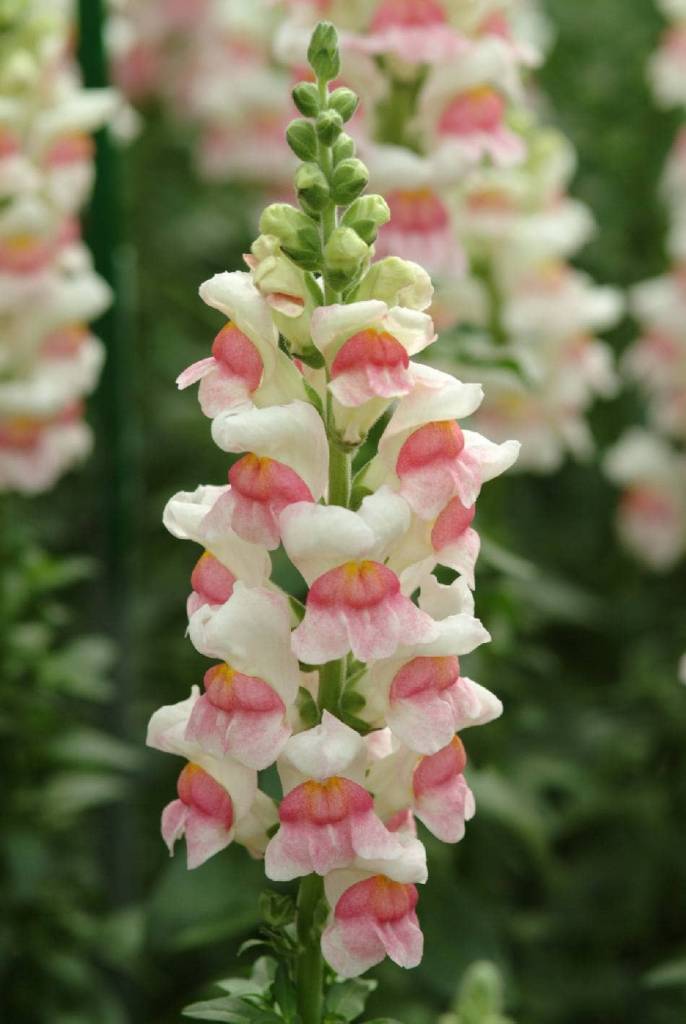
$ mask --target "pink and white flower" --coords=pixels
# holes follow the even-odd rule
[[[400,882],[384,874],[368,875],[348,871],[330,873],[325,882],[326,895],[332,910],[329,922],[322,936],[322,950],[328,963],[343,977],[356,977],[389,956],[398,966],[409,968],[417,966],[421,960],[423,952],[423,937],[415,909],[418,899],[417,887],[411,882]]]
[[[472,793],[464,777],[466,755],[461,739],[456,735],[445,746],[435,753],[421,756],[401,744],[391,741],[389,733],[387,744],[387,753],[372,764],[368,776],[368,785],[376,795],[375,806],[381,818],[387,821],[402,811],[411,810],[441,842],[456,843],[464,837],[465,823],[474,815],[475,805]]]
[[[394,57],[409,65],[453,60],[463,55],[469,46],[467,39],[455,30],[450,21],[449,6],[437,0],[377,0],[370,24],[364,34],[353,36],[348,43],[351,48],[372,55],[382,54]]]
[[[291,733],[288,712],[297,695],[300,680],[298,664],[290,648],[290,615],[287,602],[280,593],[264,588],[250,588],[237,581],[221,606],[207,604],[190,617],[189,628],[191,640],[199,651],[209,657],[222,659],[223,663],[209,668],[204,678],[205,693],[198,699],[188,723],[186,738],[197,741],[203,749],[217,757],[227,754],[250,767],[262,770],[274,762]]]
[[[177,840],[185,835],[189,870],[199,866],[234,840],[241,842],[244,826],[250,848],[255,852],[259,845],[255,832],[255,816],[265,820],[264,800],[257,798],[257,773],[228,757],[218,759],[208,754],[195,742],[186,738],[188,723],[199,697],[197,688],[193,688],[191,696],[178,704],[160,708],[153,714],[148,727],[147,746],[186,758],[189,762],[180,774],[177,788],[178,798],[166,806],[162,815],[162,835],[171,853]]]
[[[671,447],[667,441],[657,435],[635,428],[624,435],[606,455],[605,469],[610,479],[624,489],[618,511],[618,525],[621,538],[633,553],[655,571],[665,571],[674,566],[686,551],[686,458]]]
[[[305,617],[293,634],[292,646],[299,658],[309,664],[322,664],[352,652],[358,660],[367,661],[391,656],[403,639],[409,642],[429,641],[436,630],[431,619],[402,594],[400,582],[396,574],[381,563],[367,559],[349,561],[320,576],[311,586],[307,598]]]
[[[449,375],[428,367],[417,369],[415,386],[411,394],[400,401],[380,440],[378,454],[365,478],[374,483],[384,481],[397,488],[420,518],[433,519],[456,495],[467,509],[474,504],[483,483],[502,473],[514,463],[519,450],[518,442],[510,441],[496,446],[477,433],[462,430],[456,420],[474,413],[482,398],[482,389],[477,385],[463,384]]]
[[[279,882],[314,872],[323,875],[353,865],[364,867],[367,862],[388,862],[406,856],[404,843],[385,828],[373,811],[374,800],[363,784],[366,753],[360,735],[325,711],[321,724],[289,740],[278,764],[285,796],[279,808],[280,828],[266,849],[265,866],[268,877]]]
[[[439,637],[427,644],[403,645],[392,658],[373,663],[356,688],[367,700],[361,716],[378,729],[387,723],[394,736],[410,749],[423,754],[434,754],[450,743],[456,732],[470,726],[485,724],[502,714],[502,703],[484,687],[461,675],[459,658],[491,638],[467,603],[466,610],[454,611],[454,587],[435,593],[436,582],[431,586],[425,585],[420,594],[420,605],[438,620]]]
[[[507,102],[520,97],[520,88],[512,55],[496,38],[487,36],[473,44],[461,59],[449,65],[440,65],[432,69],[419,98],[417,127],[435,152],[437,161],[445,174],[452,168],[452,180],[458,179],[470,168],[487,158],[499,165],[510,166],[523,160],[526,151],[522,138],[506,126]]]
[[[391,399],[408,394],[414,384],[409,369],[409,357],[420,352],[434,341],[436,337],[430,317],[425,313],[401,307],[389,309],[385,302],[369,301],[319,308],[313,313],[311,327],[313,342],[324,356],[330,369],[330,390],[341,406],[355,408],[373,400],[380,400],[384,405]]]
[[[321,418],[312,406],[299,400],[285,405],[260,409],[253,407],[231,413],[222,413],[213,422],[213,438],[223,450],[237,453],[248,450],[229,470],[229,488],[219,496],[203,524],[203,529],[209,534],[232,530],[245,541],[272,549],[278,547],[280,540],[278,517],[283,510],[295,502],[316,501],[324,494],[327,485],[328,453],[326,435]]]
[[[237,578],[257,587],[267,580],[271,572],[271,562],[266,548],[245,541],[229,528],[214,529],[208,515],[221,498],[228,493],[229,487],[199,486],[194,492],[179,492],[168,501],[163,514],[163,523],[172,535],[180,539],[195,541],[206,549],[196,564],[191,575],[192,591],[186,604],[189,618],[202,607],[222,605],[231,595]]]
[[[304,398],[302,378],[293,364],[278,348],[278,331],[274,325],[268,304],[253,283],[250,274],[235,272],[219,274],[200,286],[200,294],[204,302],[228,316],[228,322],[217,335],[212,346],[212,356],[193,364],[178,377],[177,383],[181,390],[200,380],[199,399],[202,410],[209,417],[253,403],[259,407],[289,398]]]

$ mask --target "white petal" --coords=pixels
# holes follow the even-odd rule
[[[285,794],[306,779],[324,780],[339,774],[362,785],[366,760],[366,751],[361,736],[326,710],[320,724],[289,739],[277,763]]]
[[[313,344],[328,358],[332,358],[343,342],[367,327],[381,326],[381,321],[388,311],[386,303],[376,300],[319,307],[313,311],[311,322],[311,333]]]
[[[270,684],[287,704],[294,702],[300,683],[298,662],[290,650],[290,611],[285,597],[277,592],[263,588],[250,588],[237,581],[232,595],[226,603],[204,618],[197,613],[191,617],[189,624],[190,637],[197,650],[209,657],[220,658],[242,673],[258,677]]]
[[[326,506],[300,501],[284,509],[279,518],[282,542],[288,556],[309,584],[327,571],[350,560],[355,560],[371,554],[377,543],[377,538],[371,525],[359,514],[339,506]]]
[[[290,467],[306,482],[316,501],[324,494],[328,480],[328,443],[323,421],[312,405],[297,400],[284,405],[262,408],[254,408],[220,414],[212,423],[212,435],[216,444],[225,451],[237,453],[252,452],[258,456],[271,458]]]

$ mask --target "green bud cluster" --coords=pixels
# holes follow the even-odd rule
[[[384,199],[378,195],[362,196],[369,182],[369,173],[363,162],[356,157],[354,140],[343,129],[358,107],[358,97],[351,89],[340,87],[330,90],[328,84],[340,74],[340,57],[337,32],[331,23],[323,22],[315,28],[308,51],[308,60],[316,77],[316,83],[302,82],[296,85],[292,93],[295,106],[302,116],[292,121],[287,130],[287,142],[301,162],[295,174],[294,185],[300,209],[286,204],[274,204],[264,211],[260,224],[261,233],[277,237],[283,252],[303,271],[322,273],[328,302],[342,293],[348,293],[359,282],[370,265],[378,229],[390,219],[390,212]]]

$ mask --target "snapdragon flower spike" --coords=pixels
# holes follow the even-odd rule
[[[116,96],[109,90],[83,90],[69,41],[73,28],[69,5],[54,5],[48,16],[36,0],[28,0],[3,18],[3,60],[0,67],[0,275],[0,490],[32,494],[49,489],[65,471],[83,459],[92,447],[92,434],[84,419],[84,398],[94,390],[104,359],[104,348],[84,324],[102,313],[111,300],[109,287],[93,272],[89,254],[80,239],[79,212],[87,198],[94,175],[92,133],[105,125],[116,109]],[[72,323],[59,322],[62,313],[71,305]],[[72,302],[85,286],[89,301]]]
[[[308,164],[295,180],[301,210],[280,202],[267,209],[247,263],[251,273],[219,275],[201,288],[202,297],[228,317],[209,358],[188,369],[180,384],[200,380],[200,402],[212,421],[212,440],[233,458],[226,485],[177,494],[166,506],[164,520],[171,533],[200,544],[204,553],[194,572],[188,631],[196,650],[213,661],[189,700],[156,713],[151,744],[183,755],[189,763],[163,821],[170,846],[184,832],[192,866],[235,839],[265,859],[266,876],[277,882],[307,877],[298,913],[307,914],[322,876],[330,913],[323,933],[317,904],[314,927],[298,928],[304,958],[318,940],[332,969],[349,978],[388,957],[406,968],[420,962],[423,940],[416,913],[417,886],[427,880],[426,852],[414,829],[415,816],[446,842],[459,841],[475,805],[464,775],[466,757],[458,731],[495,719],[502,707],[494,695],[462,674],[461,660],[490,637],[475,615],[471,590],[479,544],[473,523],[480,486],[515,460],[517,444],[494,445],[459,424],[479,407],[483,390],[413,361],[435,340],[431,281],[424,269],[391,254],[375,263],[371,240],[389,216],[382,197],[361,195],[369,175],[339,124],[353,114],[355,99],[341,90],[328,108],[328,83],[340,70],[333,28],[319,25],[309,51],[317,87],[296,90],[295,102],[317,125],[299,119],[289,127],[288,143]],[[458,35],[442,4],[403,0],[402,8],[377,4],[376,32],[409,34],[410,25],[454,47]],[[290,597],[271,578],[270,551],[277,550],[303,578],[307,595]],[[393,402],[396,406],[383,430],[378,452],[351,480],[353,456]],[[276,763],[283,796],[277,809],[257,788],[257,773]],[[426,233],[445,232],[447,221],[429,197]],[[460,578],[445,587],[432,574],[439,563],[458,571]],[[351,56],[358,11],[347,11]]]
[[[321,724],[289,740],[278,765],[285,794],[279,809],[280,829],[267,848],[265,860],[266,874],[274,880],[284,881],[313,872],[325,876],[334,870],[375,861],[393,861],[406,855],[403,843],[386,829],[373,811],[373,798],[363,785],[365,751],[360,735],[325,711]]]

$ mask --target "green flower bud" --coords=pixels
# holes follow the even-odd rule
[[[347,122],[354,115],[359,103],[359,97],[351,90],[345,87],[341,87],[334,90],[329,97],[329,108],[338,112],[342,118],[343,122]]]
[[[286,138],[290,147],[297,157],[304,161],[310,161],[315,159],[317,155],[317,138],[312,124],[304,119],[295,119],[288,126],[286,133]]]
[[[324,249],[324,274],[327,281],[335,290],[340,291],[359,276],[370,256],[369,246],[363,241],[355,231],[348,227],[340,226],[333,231]]]
[[[355,158],[347,158],[335,166],[332,176],[332,196],[335,202],[340,205],[347,205],[357,198],[366,187],[369,179],[369,172],[366,166],[359,160]]]
[[[378,228],[374,221],[367,219],[354,221],[349,225],[359,236],[366,244],[371,245],[376,241],[378,234]]]
[[[316,117],[320,111],[320,103],[319,92],[315,84],[307,82],[301,82],[296,85],[292,91],[292,97],[296,106],[300,113],[307,117]]]
[[[334,163],[337,164],[344,160],[354,156],[356,151],[355,141],[350,136],[345,133],[341,133],[333,145],[333,155]]]
[[[306,214],[287,204],[272,204],[263,211],[259,224],[261,234],[274,235],[279,241],[284,253],[288,256],[300,267],[307,270],[317,270],[321,257],[320,237],[317,225]]]
[[[329,200],[329,186],[326,177],[317,164],[312,162],[302,164],[298,169],[295,176],[295,188],[299,199],[306,211],[316,213],[322,210]]]
[[[315,127],[318,138],[326,145],[332,145],[340,134],[343,126],[343,120],[340,114],[334,110],[328,110],[321,113],[317,118]]]
[[[353,202],[343,216],[342,221],[344,225],[354,226],[356,221],[371,221],[378,227],[388,223],[391,217],[390,210],[386,201],[381,195],[372,194],[365,196],[361,196]]]
[[[415,263],[396,257],[389,257],[373,264],[351,297],[351,301],[361,301],[376,299],[386,302],[391,307],[397,305],[418,310],[425,310],[431,303],[433,295],[433,288],[430,277],[422,267]]]
[[[320,22],[316,27],[311,38],[307,55],[308,62],[320,80],[328,82],[336,78],[340,72],[340,60],[338,34],[334,26],[329,22]]]

